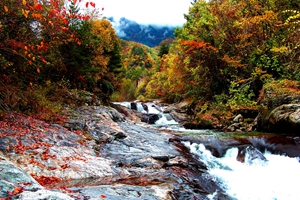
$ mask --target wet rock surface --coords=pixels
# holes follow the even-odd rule
[[[17,167],[8,173],[1,167],[0,175],[2,178],[0,192],[0,198],[21,199],[101,199],[105,198],[112,199],[184,199],[188,198],[201,199],[208,199],[207,195],[217,191],[217,196],[225,196],[205,170],[205,166],[194,158],[178,139],[173,139],[174,135],[167,131],[159,130],[147,124],[141,122],[129,111],[123,110],[127,115],[122,114],[112,107],[96,106],[89,106],[70,111],[64,127],[57,124],[51,125],[24,115],[13,113],[3,118],[0,122],[0,137],[1,151],[7,162],[11,162],[9,168]]]
[[[300,156],[299,137],[288,137],[284,139],[276,137],[255,137],[239,138],[231,137],[225,139],[176,135],[171,131],[166,129],[160,129],[142,122],[131,110],[115,104],[113,107],[97,106],[82,107],[75,110],[67,110],[68,118],[64,126],[56,124],[49,124],[24,115],[13,113],[2,118],[0,122],[0,145],[1,149],[0,172],[0,198],[19,199],[135,199],[155,199],[159,200],[168,199],[230,199],[217,184],[214,178],[209,175],[205,164],[199,161],[198,157],[191,153],[182,142],[201,143],[215,155],[219,157],[223,156],[228,148],[239,145],[241,160],[245,159],[246,153],[252,152],[252,157],[246,159],[251,161],[257,159],[263,160],[258,151],[267,150],[286,153],[293,156]]]

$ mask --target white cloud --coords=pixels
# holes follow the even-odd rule
[[[135,21],[140,24],[148,24],[167,25],[180,26],[185,24],[184,13],[188,13],[188,10],[191,5],[191,0],[94,0],[98,9],[104,7],[103,16],[108,17],[113,17],[116,21],[123,17],[130,20]]]

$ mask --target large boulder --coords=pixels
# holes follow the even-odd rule
[[[271,132],[294,133],[299,133],[300,129],[300,104],[284,104],[282,105],[277,107],[271,110],[269,114],[262,119],[261,120],[261,129],[264,130]]]
[[[22,200],[31,199],[38,200],[47,199],[66,200],[70,200],[74,199],[67,195],[60,192],[56,192],[47,190],[42,186],[34,179],[27,173],[13,163],[9,161],[2,155],[0,155],[0,167],[1,171],[0,176],[0,199],[17,199]]]
[[[299,133],[300,131],[300,83],[293,81],[282,81],[280,82],[267,84],[264,88],[262,92],[260,104],[259,114],[257,118],[257,130],[266,132],[287,133]]]

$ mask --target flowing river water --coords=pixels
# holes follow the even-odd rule
[[[296,200],[300,199],[298,188],[298,182],[300,179],[300,164],[299,160],[300,154],[300,137],[293,135],[277,135],[269,133],[227,133],[210,130],[188,130],[178,125],[178,123],[167,114],[163,114],[163,108],[158,108],[149,102],[147,112],[142,105],[138,104],[137,109],[139,112],[160,114],[160,119],[154,125],[162,128],[171,130],[173,133],[183,138],[182,142],[196,158],[206,165],[209,173],[223,190],[233,199],[244,200]],[[122,103],[122,105],[130,108],[130,103]],[[215,199],[213,194],[209,194],[208,199]]]

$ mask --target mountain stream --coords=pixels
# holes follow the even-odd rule
[[[225,192],[231,199],[246,200],[296,200],[300,198],[297,183],[300,178],[300,165],[299,161],[300,151],[300,137],[293,135],[279,135],[268,133],[227,133],[210,130],[189,130],[182,127],[174,120],[170,114],[163,113],[164,107],[159,107],[152,103],[147,103],[146,111],[141,103],[137,103],[137,111],[149,114],[159,114],[159,119],[152,125],[166,129],[171,130],[173,134],[180,136],[181,143],[189,149],[190,153],[206,166],[209,174],[213,177],[215,181]],[[120,104],[130,109],[130,103],[123,102]],[[209,194],[207,199],[216,199],[213,194]]]

